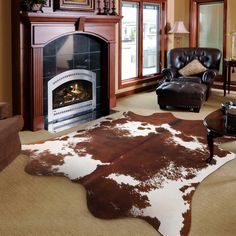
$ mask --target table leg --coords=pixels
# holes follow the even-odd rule
[[[226,91],[227,77],[227,67],[225,63],[224,62],[223,69],[223,84],[224,96],[226,96]]]
[[[214,141],[214,136],[215,136],[213,132],[212,131],[208,131],[207,138],[208,145],[209,151],[209,156],[206,160],[207,163],[210,163],[212,161],[213,157],[214,146],[214,142],[213,139]]]
[[[207,137],[208,146],[209,150],[209,156],[206,160],[207,163],[211,163],[212,159],[213,161],[214,149],[214,138],[220,137],[224,136],[223,135],[218,134],[210,130],[208,130]]]
[[[228,68],[227,77],[228,91],[228,95],[230,93],[230,89],[231,77],[231,67],[229,64]]]

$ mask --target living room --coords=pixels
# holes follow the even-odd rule
[[[221,108],[221,105],[229,101],[236,102],[236,95],[233,84],[235,73],[231,75],[232,83],[228,94],[228,86],[224,97],[224,77],[221,71],[215,80],[208,101],[201,101],[200,112],[174,107],[168,107],[162,111],[158,104],[158,97],[155,90],[162,79],[161,70],[167,67],[167,51],[174,48],[197,46],[194,34],[194,22],[196,22],[193,9],[194,4],[214,3],[218,1],[188,0],[147,1],[149,7],[151,3],[158,4],[161,17],[160,29],[164,26],[165,30],[160,31],[160,51],[159,62],[153,58],[153,48],[152,39],[156,37],[157,30],[149,26],[142,31],[148,30],[147,39],[143,41],[143,58],[136,68],[134,64],[139,60],[139,56],[135,57],[133,48],[134,34],[138,32],[133,30],[128,21],[122,26],[122,17],[118,14],[123,6],[123,14],[127,15],[137,8],[138,2],[145,5],[146,1],[110,1],[110,9],[119,15],[97,15],[98,9],[104,10],[103,1],[67,1],[63,0],[53,6],[47,3],[42,12],[23,12],[22,16],[26,22],[24,27],[19,27],[22,18],[12,17],[17,11],[12,8],[18,1],[0,1],[0,49],[0,102],[8,102],[11,115],[22,115],[24,119],[24,130],[19,133],[23,152],[0,172],[0,209],[3,214],[0,218],[0,235],[156,235],[171,235],[171,228],[176,228],[167,224],[167,231],[158,225],[161,217],[156,220],[146,213],[145,217],[130,211],[139,205],[141,211],[153,204],[140,201],[144,195],[131,195],[139,201],[133,203],[133,208],[127,213],[112,215],[110,206],[106,213],[102,208],[105,196],[109,196],[112,191],[121,199],[129,199],[127,195],[119,195],[116,189],[98,188],[101,198],[98,205],[90,194],[93,190],[91,184],[112,186],[111,181],[124,182],[119,186],[124,192],[132,186],[124,184],[125,180],[117,179],[126,176],[142,192],[145,187],[141,183],[146,173],[141,174],[130,172],[117,166],[122,160],[122,154],[111,169],[119,168],[117,174],[109,173],[106,169],[108,158],[112,153],[121,153],[120,148],[130,147],[123,159],[137,157],[133,163],[138,162],[145,150],[145,143],[154,143],[153,131],[157,136],[164,128],[176,143],[171,143],[165,148],[174,157],[179,150],[172,149],[176,144],[185,146],[183,157],[188,159],[184,165],[189,162],[188,156],[199,157],[204,165],[195,169],[213,168],[204,177],[217,170],[203,181],[196,182],[191,196],[185,195],[184,205],[189,206],[189,213],[180,212],[167,200],[162,202],[163,208],[169,205],[169,209],[165,213],[165,217],[176,217],[173,222],[181,222],[184,226],[179,235],[234,235],[236,231],[235,221],[236,211],[234,200],[236,186],[234,170],[236,165],[234,158],[235,148],[234,134],[224,138],[214,138],[214,158],[210,164],[203,161],[208,158],[207,130],[202,121],[213,112]],[[51,64],[52,56],[41,57],[41,52],[51,52],[53,47],[53,39],[72,31],[77,31],[72,37],[61,41],[66,47],[59,46],[58,54],[68,62],[67,67],[72,63],[67,45],[81,39],[75,35],[82,33],[84,37],[89,31],[89,36],[98,35],[100,40],[89,39],[93,46],[103,48],[106,56],[101,55],[107,66],[102,68],[102,77],[96,72],[97,81],[92,90],[96,90],[98,84],[109,81],[101,91],[97,92],[97,101],[99,100],[99,94],[108,94],[102,107],[109,110],[108,116],[82,123],[74,127],[62,124],[66,129],[48,133],[50,122],[45,115],[44,87],[37,79],[51,77],[44,72],[40,71],[40,67]],[[76,147],[81,150],[90,150],[93,155],[98,155],[92,165],[89,161],[84,164],[91,169],[94,164],[99,167],[96,175],[86,176],[77,181],[70,173],[63,175],[73,180],[51,172],[50,169],[43,169],[47,160],[42,158],[40,167],[32,161],[38,156],[45,158],[43,150],[54,147],[55,143],[47,143],[47,148],[39,146],[49,139],[57,141],[56,147],[60,147],[59,141],[72,145],[73,139],[78,137],[82,141]],[[232,57],[232,33],[236,27],[234,11],[236,2],[232,0],[218,2],[223,5],[224,13],[223,24],[225,28],[221,62]],[[169,33],[175,22],[183,21],[187,34]],[[66,26],[59,25],[56,35],[49,27],[57,27],[59,18],[67,18]],[[25,84],[32,77],[36,78],[32,84],[34,93],[19,85]],[[228,163],[220,168],[226,161],[216,166],[217,158],[228,154]],[[126,120],[133,122],[131,139],[127,135]],[[193,149],[196,140],[205,147],[205,151]],[[54,21],[51,16],[57,7],[61,7],[60,12]],[[123,139],[115,139],[114,133],[117,127],[122,127],[117,134],[122,135]],[[85,76],[93,78],[94,73],[85,73],[84,67],[79,67]],[[95,56],[96,68],[89,66],[93,72],[99,69],[99,61]],[[99,181],[110,179],[109,183],[95,181],[95,176],[100,176]],[[167,192],[166,199],[173,195],[179,195],[174,192]],[[95,140],[85,144],[90,134]],[[78,84],[71,86],[78,94]],[[164,148],[166,141],[157,139]],[[64,71],[64,63],[60,62],[60,70]],[[99,107],[99,102],[92,102],[92,106]],[[33,61],[27,60],[27,55],[32,55]],[[31,31],[34,41],[28,40]],[[3,142],[4,150],[10,143]],[[144,170],[147,162],[139,165]],[[141,136],[136,135],[141,130],[145,131]],[[55,166],[61,163],[47,161]],[[75,8],[67,10],[70,6],[75,3]],[[218,16],[214,14],[213,21],[217,21]],[[184,132],[187,136],[182,136],[178,129]],[[23,38],[17,38],[21,30]],[[81,62],[73,59],[73,65]],[[59,105],[61,102],[60,97],[56,96]],[[172,126],[164,125],[168,120]],[[33,54],[27,54],[30,47]],[[70,133],[78,131],[75,137]],[[137,170],[138,166],[132,166],[133,170]],[[147,192],[154,187],[149,185]],[[99,127],[98,134],[93,131]],[[99,159],[102,154],[107,158]],[[32,150],[41,150],[40,154]],[[36,176],[38,175],[56,175],[54,176]],[[115,204],[113,209],[120,208]],[[64,77],[56,77],[55,81]],[[176,176],[182,174],[175,171]],[[140,125],[136,130],[134,125]],[[182,169],[176,164],[176,169]],[[151,8],[152,12],[158,8]],[[133,63],[127,67],[129,61]],[[198,134],[203,130],[205,134]],[[61,158],[64,154],[57,154]],[[122,40],[121,33],[125,35]],[[100,150],[99,155],[95,150]],[[75,156],[80,152],[75,151]],[[81,152],[81,157],[86,155]],[[189,172],[189,176],[195,173]],[[72,17],[65,15],[69,13]],[[148,153],[146,159],[150,158]],[[63,75],[68,78],[68,74]]]

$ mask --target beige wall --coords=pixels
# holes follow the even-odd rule
[[[188,0],[177,0],[179,1],[175,1],[174,14],[174,21],[183,21],[185,26],[188,31],[189,29],[189,15],[190,1]],[[189,36],[188,34],[185,34],[181,35],[181,46],[184,47],[188,47],[189,45]],[[175,47],[177,42],[175,39]]]
[[[172,14],[175,16],[168,17],[168,19],[172,26],[174,22],[170,20],[178,21],[184,21],[184,23],[187,29],[189,29],[189,14],[190,0],[177,0],[179,1],[173,0],[168,0],[168,15]],[[234,0],[228,0],[227,17],[227,49],[226,53],[229,58],[231,55],[231,45],[230,36],[228,35],[232,30],[236,30],[236,16],[235,12],[236,6],[236,1]],[[187,34],[184,39],[184,46],[188,46],[188,40],[189,38]],[[169,48],[173,48],[173,44],[169,44]],[[173,6],[174,3],[174,8]]]
[[[232,30],[236,30],[236,15],[235,11],[236,7],[236,1],[234,0],[228,0],[228,13],[227,11],[228,17],[227,27],[227,31],[229,34]],[[227,35],[227,56],[230,57],[231,57],[231,40],[229,35]]]
[[[10,103],[12,102],[12,93],[11,86],[12,82],[11,75],[11,9],[11,1],[0,0],[0,102],[2,101],[6,101]]]
[[[169,27],[169,30],[174,24],[174,22],[179,21],[183,21],[185,26],[188,31],[189,29],[189,9],[190,5],[189,0],[177,0],[179,1],[173,0],[168,0],[167,13],[167,23]],[[168,34],[168,49],[170,49],[176,47],[188,47],[189,45],[189,35],[187,34],[183,34],[176,36],[172,34]]]
[[[12,101],[11,82],[12,84],[11,75],[11,28],[10,9],[11,1],[0,0],[0,101],[6,101],[11,103]],[[183,21],[187,29],[189,29],[189,0],[168,0],[167,21],[171,26],[173,26],[174,21]],[[236,0],[228,0],[228,18],[227,31],[228,33],[234,29],[236,31],[236,16],[235,12],[236,6]],[[168,35],[168,49],[175,47],[176,41],[173,35]],[[230,36],[227,36],[227,56],[231,56]],[[182,46],[188,46],[189,36],[185,35],[182,40]],[[130,90],[130,87],[123,90],[118,90],[116,85],[116,94],[125,91]]]

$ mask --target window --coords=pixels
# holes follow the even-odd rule
[[[138,81],[145,79],[152,78],[161,72],[160,64],[162,63],[162,55],[164,52],[164,30],[160,30],[164,28],[163,15],[166,1],[156,0],[151,1],[140,0],[132,1],[122,1],[121,6],[121,13],[123,17],[120,31],[121,35],[120,45],[121,53],[121,67],[120,86],[129,84],[132,85]]]
[[[155,74],[160,72],[159,64],[160,60],[159,56],[160,46],[160,34],[159,36],[160,28],[160,4],[151,4],[147,3],[149,4],[144,4],[143,9],[143,75]]]
[[[128,2],[122,4],[122,13],[123,17],[122,24],[122,80],[133,78],[138,76],[138,24],[139,4],[137,3],[128,3]]]

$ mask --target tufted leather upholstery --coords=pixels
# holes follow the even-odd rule
[[[156,92],[158,95],[158,103],[161,109],[165,109],[167,105],[168,106],[176,107],[181,108],[186,108],[194,111],[195,112],[199,112],[200,109],[203,102],[205,101],[206,97],[207,86],[204,84],[192,82],[184,82],[174,81],[172,82],[167,82],[163,83],[157,88]]]
[[[159,83],[167,82],[180,77],[183,78],[178,72],[178,71],[194,59],[198,59],[208,70],[203,73],[193,76],[201,78],[201,83],[207,84],[207,90],[206,99],[208,98],[210,91],[212,85],[215,77],[219,70],[221,58],[221,52],[219,49],[211,48],[174,48],[169,51],[167,55],[167,68],[163,69],[162,74],[164,79]],[[185,83],[189,77],[191,81],[191,76],[184,77]]]
[[[178,70],[182,68],[187,64],[193,60],[198,59],[206,68],[214,70],[219,70],[220,63],[221,57],[221,53],[219,49],[211,48],[176,48],[171,50],[170,50],[167,55],[168,68],[172,67],[178,69]]]
[[[187,108],[197,112],[199,111],[203,102],[208,99],[213,82],[215,77],[219,70],[221,58],[221,52],[219,49],[211,48],[176,48],[169,51],[167,55],[167,61],[168,67],[162,70],[163,79],[159,83],[159,85],[156,91],[158,98],[158,103],[161,109],[165,109],[167,105],[168,106],[184,108]],[[198,59],[208,70],[203,73],[185,77],[180,75],[178,71],[185,66],[194,59]]]

